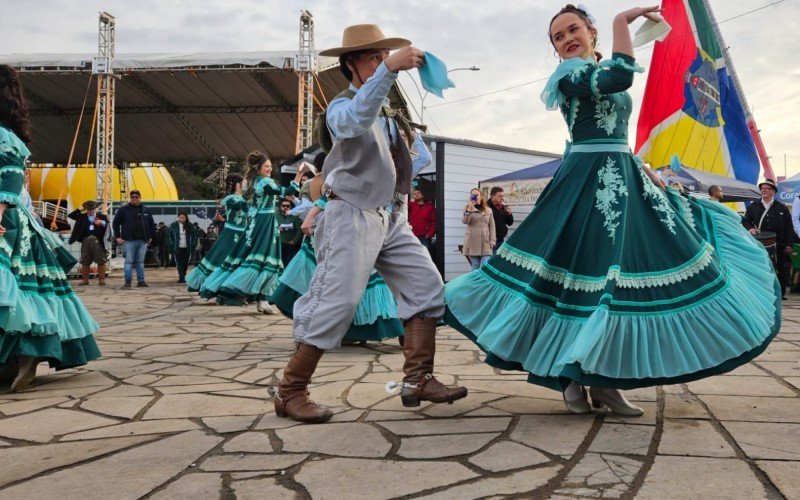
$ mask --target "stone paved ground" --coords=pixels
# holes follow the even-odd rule
[[[336,409],[332,424],[300,425],[274,417],[265,393],[292,349],[289,320],[257,315],[254,308],[224,308],[196,303],[172,282],[175,271],[150,273],[151,289],[120,290],[118,278],[106,289],[93,286],[79,292],[103,327],[97,336],[105,358],[80,369],[56,373],[41,365],[34,386],[21,394],[0,394],[0,499],[39,498],[318,498],[583,498],[800,498],[800,299],[786,303],[782,333],[763,356],[730,374],[694,383],[627,392],[646,412],[642,418],[627,419],[601,413],[587,416],[567,415],[557,393],[527,384],[519,374],[494,370],[482,363],[474,345],[448,327],[438,330],[438,373],[443,382],[468,385],[471,396],[452,405],[429,405],[409,410],[384,392],[385,382],[401,378],[402,353],[396,342],[345,347],[323,357],[313,388],[313,398]]]

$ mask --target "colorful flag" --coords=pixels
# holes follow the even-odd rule
[[[715,31],[713,16],[703,0],[662,0],[663,16],[673,28],[664,41],[655,44],[637,129],[636,152],[654,168],[668,166],[673,155],[677,155],[684,166],[753,183],[758,180],[760,168],[759,159],[748,122],[749,113],[744,109],[730,70],[726,66],[726,59]]]

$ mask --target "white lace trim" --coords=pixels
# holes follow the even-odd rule
[[[612,135],[613,132],[617,125],[617,119],[616,106],[609,99],[598,99],[595,109],[596,126],[607,133],[607,135]]]
[[[683,211],[683,218],[692,229],[692,230],[696,230],[696,225],[693,213],[692,214],[691,206],[688,200],[684,196],[678,195]]]
[[[600,211],[604,218],[604,226],[608,232],[612,242],[615,242],[616,232],[619,225],[619,219],[622,214],[622,210],[614,210],[620,206],[620,197],[628,197],[628,191],[621,174],[618,168],[615,168],[616,161],[607,156],[606,164],[598,172],[598,177],[599,187],[596,193],[595,207]]]
[[[645,174],[641,166],[637,169],[642,180],[644,190],[643,194],[643,198],[650,201],[654,210],[660,215],[660,220],[668,228],[671,233],[676,234],[675,228],[676,224],[675,220],[676,214],[669,202],[665,193],[652,182]]]
[[[528,254],[510,246],[507,242],[497,251],[497,255],[513,264],[533,272],[541,278],[558,284],[567,289],[583,292],[598,292],[603,290],[609,281],[615,280],[618,287],[625,288],[640,289],[671,285],[688,279],[697,274],[708,266],[713,260],[714,250],[712,246],[707,243],[697,256],[682,267],[666,271],[649,273],[623,273],[618,266],[611,266],[606,276],[594,277],[569,273],[566,270],[549,265],[541,258]]]
[[[596,99],[600,99],[602,94],[601,93],[597,82],[598,78],[601,69],[598,65],[595,70],[591,73],[589,84],[590,84],[590,88],[592,92]]]
[[[570,71],[569,75],[572,82],[577,83],[587,71],[598,66],[590,61],[585,64],[577,67]]]

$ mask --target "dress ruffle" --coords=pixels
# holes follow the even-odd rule
[[[781,305],[779,286],[765,249],[742,228],[738,215],[718,204],[692,199],[689,203],[697,210],[707,213],[727,284],[697,303],[674,311],[650,315],[615,314],[602,304],[587,318],[566,317],[529,300],[492,279],[489,273],[480,271],[460,276],[448,284],[445,290],[446,322],[471,338],[487,353],[487,363],[505,369],[529,371],[529,381],[559,390],[570,380],[586,385],[605,386],[625,389],[686,382],[729,371],[749,361],[762,352],[779,330]]]
[[[13,275],[7,267],[0,265],[0,317],[0,329],[4,335],[32,335],[37,336],[58,335],[62,341],[78,339],[92,335],[99,327],[78,297],[70,290],[59,290],[45,295],[30,293],[24,290],[20,290]]]

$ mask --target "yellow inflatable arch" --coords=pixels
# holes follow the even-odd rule
[[[73,210],[79,207],[87,200],[96,200],[96,170],[93,166],[81,167],[53,167],[31,166],[29,191],[33,200],[55,202],[60,197],[67,202],[67,210]],[[135,166],[127,169],[128,190],[138,189],[141,193],[143,201],[179,201],[178,191],[168,169],[163,166]],[[126,201],[120,199],[120,176],[123,171],[115,168],[113,172],[112,188],[110,198],[112,202]],[[59,196],[64,188],[63,196]]]

